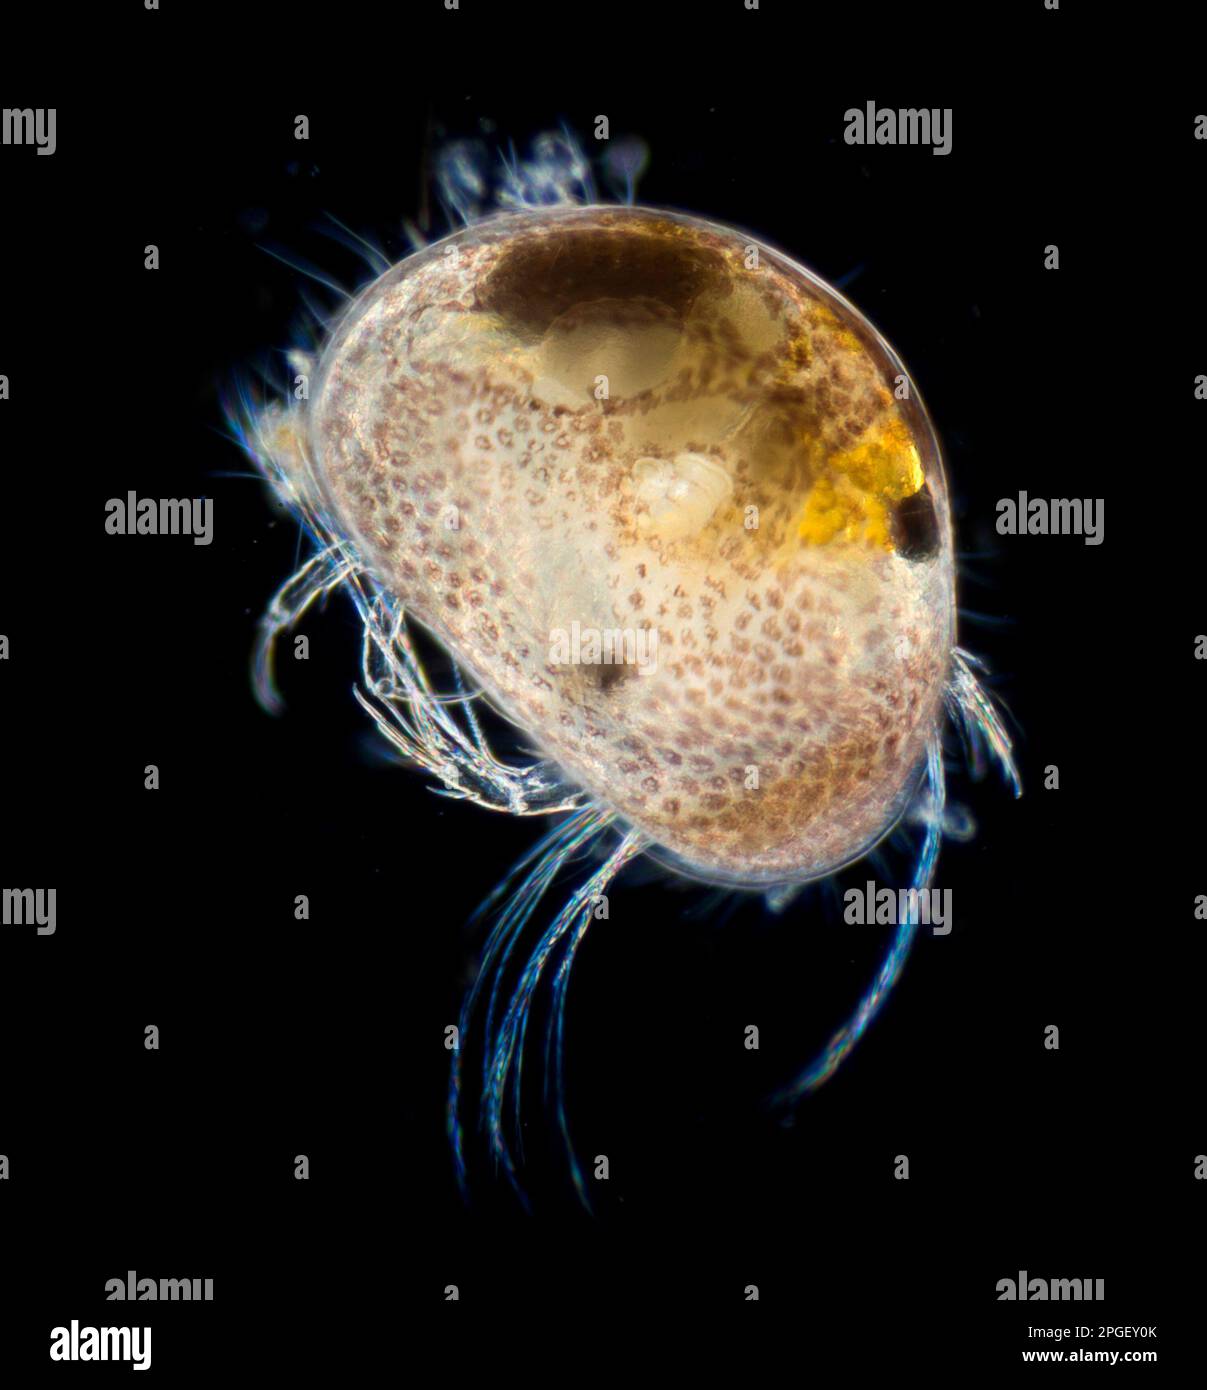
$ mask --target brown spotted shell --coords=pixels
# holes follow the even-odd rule
[[[803,268],[742,233],[677,214],[638,208],[584,207],[506,214],[458,233],[395,266],[355,299],[329,338],[296,429],[312,487],[379,580],[454,653],[496,705],[577,783],[690,872],[716,881],[762,884],[815,877],[857,857],[893,825],[909,800],[941,708],[954,632],[952,541],[942,462],[928,418],[895,354],[851,304]]]

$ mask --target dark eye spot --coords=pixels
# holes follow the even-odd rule
[[[924,485],[918,492],[895,503],[891,517],[891,530],[894,547],[903,558],[916,562],[931,558],[939,548],[939,533],[938,520],[928,484]]]

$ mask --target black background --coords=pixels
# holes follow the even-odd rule
[[[1116,31],[1073,8],[997,7],[924,64],[897,54],[892,23],[823,39],[807,18],[713,6],[622,20],[577,12],[433,15],[405,33],[352,20],[362,74],[340,59],[341,28],[293,37],[312,62],[294,65],[258,37],[262,82],[215,64],[146,63],[61,93],[57,155],[0,148],[5,196],[1,443],[0,622],[13,654],[1,668],[5,884],[58,887],[58,934],[0,931],[0,1145],[13,1174],[0,1188],[0,1365],[43,1369],[52,1325],[124,1320],[102,1291],[112,1276],[214,1277],[212,1305],[139,1305],[161,1379],[227,1367],[238,1353],[263,1367],[416,1346],[499,1309],[523,1338],[546,1310],[614,1327],[636,1313],[696,1315],[761,1295],[761,1331],[814,1357],[1013,1367],[1029,1324],[1157,1324],[1163,1364],[1196,1360],[1204,1212],[1201,981],[1202,676],[1191,656],[1203,623],[1201,426],[1191,392],[1202,358],[1201,145],[1190,137],[1204,95],[1162,60],[1190,37]],[[282,372],[303,292],[328,309],[335,300],[261,249],[268,246],[356,288],[364,267],[319,229],[327,212],[400,256],[404,217],[445,230],[420,171],[445,138],[517,143],[566,121],[589,149],[596,114],[652,151],[638,200],[735,223],[838,281],[901,352],[925,395],[946,450],[961,559],[962,642],[987,659],[1013,718],[1025,796],[956,776],[951,793],[975,811],[977,838],[944,848],[937,883],[954,894],[956,931],[920,942],[884,1012],[838,1076],[780,1128],[759,1101],[821,1046],[875,972],[884,933],[840,926],[816,892],[773,919],[756,898],[720,898],[642,869],[624,876],[580,953],[570,997],[566,1076],[577,1151],[612,1160],[591,1219],[575,1205],[532,1078],[527,1085],[528,1218],[473,1145],[471,1206],[458,1199],[444,1133],[445,1047],[479,944],[463,924],[541,827],[444,800],[383,759],[353,694],[360,633],[339,596],[305,620],[312,660],[283,665],[284,716],[270,719],[253,701],[247,672],[257,616],[295,562],[297,538],[224,430],[219,396],[254,361]],[[953,107],[954,152],[845,146],[842,112],[867,102]],[[1106,541],[996,536],[994,503],[1018,493],[1106,499]],[[215,543],[105,535],[104,502],[126,495],[214,498]],[[1023,1308],[996,1302],[995,1282],[1018,1272],[1106,1279],[1106,1304]],[[147,51],[183,53],[199,35],[178,13],[163,13]],[[1151,85],[1101,84],[1103,59]],[[741,1047],[746,1024],[761,1025],[762,1051]],[[311,921],[293,920],[295,894],[310,895]],[[311,1181],[293,1180],[296,1153],[310,1155]],[[1060,245],[1061,271],[1042,269],[1047,243]],[[160,766],[162,790],[142,789],[146,764]],[[160,246],[162,269],[142,270],[147,243]]]

